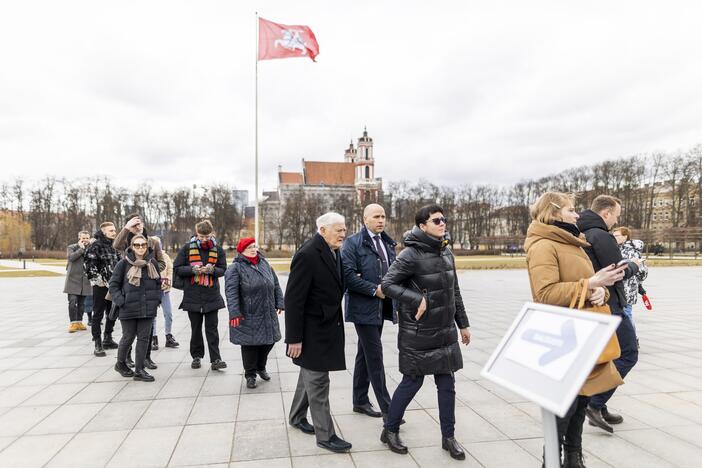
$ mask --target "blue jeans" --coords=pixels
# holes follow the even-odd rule
[[[619,315],[622,319],[616,331],[617,336],[621,350],[621,354],[619,358],[613,361],[623,380],[638,361],[638,350],[636,340],[636,333],[632,322],[627,315]],[[608,401],[613,395],[617,387],[603,393],[592,396],[589,405],[595,409],[601,409],[605,407]]]
[[[629,304],[628,304],[624,307],[623,311],[625,315],[629,318],[635,330],[635,324],[633,320],[633,305]]]
[[[170,292],[161,291],[161,308],[163,313],[165,325],[165,335],[171,334],[172,330],[172,309],[170,297]],[[157,336],[157,321],[155,316],[153,322],[153,336]]]

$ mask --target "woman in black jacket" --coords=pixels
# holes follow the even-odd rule
[[[247,388],[256,388],[256,374],[266,381],[271,380],[266,368],[268,356],[274,345],[281,337],[278,316],[284,308],[283,295],[277,276],[271,266],[258,251],[254,238],[241,238],[237,246],[238,255],[225,273],[225,288],[230,322],[230,341],[234,344],[240,345]]]
[[[201,360],[204,356],[204,344],[202,334],[202,327],[204,323],[212,370],[221,370],[228,366],[222,361],[219,350],[218,311],[226,306],[220,291],[219,278],[223,276],[227,267],[225,251],[217,243],[213,233],[213,226],[208,219],[195,224],[196,234],[180,250],[174,262],[174,287],[183,289],[183,299],[179,308],[187,311],[191,326],[190,354],[193,359],[191,366],[194,370],[201,367]]]
[[[465,459],[465,453],[454,437],[455,419],[455,383],[454,372],[464,367],[458,343],[456,326],[460,329],[462,341],[466,346],[470,341],[469,323],[461,296],[453,257],[446,234],[446,219],[441,208],[435,204],[420,208],[415,217],[416,226],[405,239],[405,247],[382,280],[381,288],[383,293],[399,303],[398,325],[399,366],[403,379],[394,393],[381,439],[393,452],[407,454],[407,447],[402,444],[398,433],[400,424],[406,408],[421,387],[425,375],[433,374],[438,393],[440,422],[442,435],[442,446],[454,459]]]
[[[152,382],[155,378],[144,370],[144,362],[150,338],[152,320],[156,315],[160,300],[161,283],[158,264],[154,257],[153,251],[149,249],[147,239],[142,235],[134,235],[125,256],[116,266],[109,282],[109,290],[113,301],[119,309],[119,318],[121,322],[123,333],[119,346],[115,370],[125,377],[133,376],[134,380]],[[127,353],[134,340],[137,336],[135,369],[134,373],[126,364]]]

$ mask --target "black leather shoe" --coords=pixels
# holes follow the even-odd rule
[[[159,367],[149,358],[145,358],[144,362],[144,366],[149,369],[152,370],[156,369]]]
[[[104,350],[100,339],[99,338],[95,340],[95,344],[94,355],[98,357],[104,357],[106,356],[106,352]]]
[[[270,381],[271,377],[270,376],[265,369],[264,370],[258,371],[257,372],[258,376],[262,379],[266,381]]]
[[[614,429],[605,421],[600,410],[593,409],[589,405],[586,410],[586,414],[590,425],[598,427],[606,431],[606,432],[613,433]]]
[[[125,364],[130,368],[134,368],[135,366],[135,364],[131,356],[131,354],[128,354],[126,360],[125,359]]]
[[[194,358],[191,364],[191,368],[196,369],[202,368],[201,367],[201,359],[199,358]]]
[[[118,348],[118,344],[113,340],[111,334],[105,334],[104,337],[102,344],[104,349],[116,349]]]
[[[158,338],[157,336],[153,336],[152,339],[152,350],[157,350],[159,349]]]
[[[246,377],[246,387],[250,389],[253,389],[257,387],[256,380],[256,378],[254,377]]]
[[[134,373],[133,380],[137,381],[150,382],[156,381],[155,380],[155,378],[144,370],[140,370],[136,370]]]
[[[129,368],[125,362],[119,362],[119,361],[115,364],[114,369],[124,377],[132,377],[134,376],[134,372]]]
[[[408,449],[402,442],[399,436],[399,433],[395,432],[388,431],[384,428],[382,432],[381,431],[380,441],[388,445],[388,446],[392,452],[400,454],[408,454]]]
[[[455,439],[456,438],[450,437],[452,438],[442,438],[442,449],[449,451],[451,457],[457,460],[465,460],[465,453],[461,446]]]
[[[383,422],[386,423],[387,423],[387,413],[382,413]],[[400,420],[400,425],[406,424],[404,423],[407,422],[403,419]]]
[[[211,369],[214,370],[219,370],[227,368],[227,366],[226,362],[225,362],[220,359],[216,359],[215,361],[211,363]]]
[[[332,435],[328,441],[318,441],[317,444],[320,448],[326,449],[336,453],[345,453],[349,451],[352,447],[351,443],[347,442],[335,435]]]
[[[375,411],[371,403],[366,403],[368,404],[358,406],[354,405],[353,408],[353,412],[364,414],[371,417],[378,418],[382,417],[382,413],[378,411]]]
[[[301,421],[295,424],[291,424],[291,426],[296,428],[306,434],[313,435],[315,432],[314,427],[310,424],[306,418],[303,418]]]
[[[621,424],[624,419],[621,415],[615,413],[609,412],[607,407],[603,407],[601,411],[602,416],[605,421],[611,425]]]

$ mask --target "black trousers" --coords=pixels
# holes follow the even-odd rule
[[[202,333],[203,321],[205,328],[205,334],[209,350],[210,362],[220,359],[219,347],[218,322],[218,311],[213,311],[205,313],[188,311],[188,315],[191,325],[190,355],[193,359],[204,357],[204,345]]]
[[[369,403],[368,395],[369,385],[372,385],[374,393],[378,402],[381,412],[388,413],[391,400],[387,387],[383,359],[383,349],[381,340],[383,325],[365,325],[355,324],[358,337],[358,345],[353,376],[353,406],[361,406]]]
[[[78,322],[82,321],[82,316],[83,316],[85,300],[87,296],[68,294],[68,298],[69,318],[70,322]]]
[[[245,377],[256,377],[256,371],[262,371],[266,370],[266,367],[268,356],[274,345],[270,344],[271,345],[255,345],[249,346],[245,345],[241,345],[241,350],[243,365],[245,372]]]
[[[144,370],[144,360],[146,356],[148,344],[151,338],[151,326],[152,318],[139,318],[137,319],[131,319],[121,320],[122,330],[122,336],[119,345],[117,357],[118,362],[125,362],[128,351],[131,347],[136,336],[137,341],[135,356],[135,368],[138,370]]]
[[[108,288],[104,287],[93,286],[93,316],[91,329],[93,340],[100,339],[101,337],[101,322],[104,315],[105,319],[105,335],[111,335],[116,321],[107,319],[107,313],[111,308],[113,302],[105,300],[105,297],[108,291]]]
[[[437,389],[439,410],[439,414],[442,437],[447,438],[454,437],[455,429],[455,380],[453,374],[435,374],[434,378]],[[422,386],[424,378],[424,376],[415,377],[403,374],[403,378],[393,395],[385,427],[392,432],[398,432],[401,420],[408,405]]]
[[[585,396],[577,396],[573,403],[563,418],[557,417],[556,419],[558,436],[560,444],[568,451],[580,450],[582,447],[582,438],[583,426],[586,416],[586,409],[590,398]]]
[[[623,380],[638,361],[638,350],[636,340],[636,332],[632,322],[625,314],[618,314],[622,319],[616,331],[616,335],[620,344],[621,354],[619,358],[613,361]],[[595,409],[603,409],[618,387],[616,387],[608,391],[591,397],[590,402],[590,406]]]

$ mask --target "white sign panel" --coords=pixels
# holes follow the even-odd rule
[[[526,303],[482,371],[483,376],[537,403],[544,408],[560,416],[564,415],[594,366],[596,361],[620,322],[620,317],[534,303]]]

